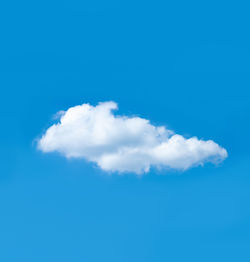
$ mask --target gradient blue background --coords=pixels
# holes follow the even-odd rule
[[[250,88],[250,61],[249,6],[246,1],[121,1],[11,1],[0,2],[0,85],[1,89],[0,104],[1,119],[0,124],[0,261],[50,262],[59,261],[115,262],[208,261],[250,261]],[[45,155],[37,151],[34,141],[52,122],[53,113],[86,102],[93,103],[114,99],[119,105],[119,114],[137,115],[150,119],[154,124],[167,126],[180,134],[214,140],[228,150],[229,158],[217,167],[210,165],[189,170],[184,173],[152,171],[141,178],[132,175],[118,176],[109,176],[91,164],[78,160],[67,160],[55,154]]]

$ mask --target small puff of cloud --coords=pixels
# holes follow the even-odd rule
[[[185,170],[194,166],[202,165],[206,162],[218,163],[224,160],[227,156],[227,151],[211,140],[204,141],[194,137],[187,139],[162,126],[154,126],[148,120],[138,117],[117,116],[112,113],[118,108],[116,103],[111,101],[100,103],[96,106],[92,106],[88,104],[78,105],[58,114],[60,121],[48,128],[44,135],[38,140],[38,148],[44,152],[58,152],[68,158],[82,158],[95,163],[104,171],[131,172],[138,174],[149,172],[151,166],[158,168],[164,168],[180,170]]]

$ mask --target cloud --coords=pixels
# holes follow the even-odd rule
[[[68,158],[82,158],[95,163],[103,170],[114,172],[132,172],[137,174],[141,174],[149,171],[151,167],[184,170],[194,166],[202,165],[206,162],[218,163],[224,160],[227,156],[227,151],[211,140],[205,141],[194,137],[187,139],[162,126],[153,126],[150,121],[139,117],[131,117],[114,115],[113,111],[118,108],[116,102],[104,102],[94,106],[84,104],[69,108],[67,111],[61,111],[56,115],[60,118],[59,122],[48,128],[38,142],[38,148],[44,152],[58,152]]]

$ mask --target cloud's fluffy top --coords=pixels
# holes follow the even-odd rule
[[[59,123],[55,124],[48,128],[45,133],[38,142],[38,148],[44,152],[51,152],[56,151],[69,158],[83,158],[89,161],[94,162],[102,169],[106,171],[131,172],[139,174],[149,171],[150,167],[154,166],[158,168],[167,168],[185,170],[193,166],[202,165],[206,162],[218,163],[227,157],[227,151],[211,140],[206,141],[200,140],[195,137],[187,139],[180,135],[175,134],[171,131],[162,126],[153,126],[148,120],[138,117],[132,117],[118,116],[113,114],[113,110],[117,109],[117,104],[113,102],[100,103],[96,106],[85,104],[69,108],[68,110],[59,114],[60,119]]]

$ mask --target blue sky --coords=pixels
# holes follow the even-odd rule
[[[1,88],[0,105],[1,118],[0,141],[1,146],[0,185],[0,261],[94,261],[144,261],[249,261],[250,229],[250,169],[249,162],[250,106],[249,75],[250,69],[249,6],[245,3],[232,3],[227,1],[191,2],[179,1],[174,3],[141,1],[70,1],[10,1],[0,4],[1,35],[0,50],[0,84]],[[229,157],[218,166],[209,164],[182,172],[160,172],[154,169],[140,178],[131,174],[110,176],[95,166],[79,159],[66,159],[56,154],[44,154],[38,151],[34,142],[53,122],[52,117],[57,111],[87,102],[93,104],[111,99],[119,104],[119,114],[136,115],[149,119],[156,125],[164,125],[187,137],[195,135],[205,140],[211,139],[227,149]]]

